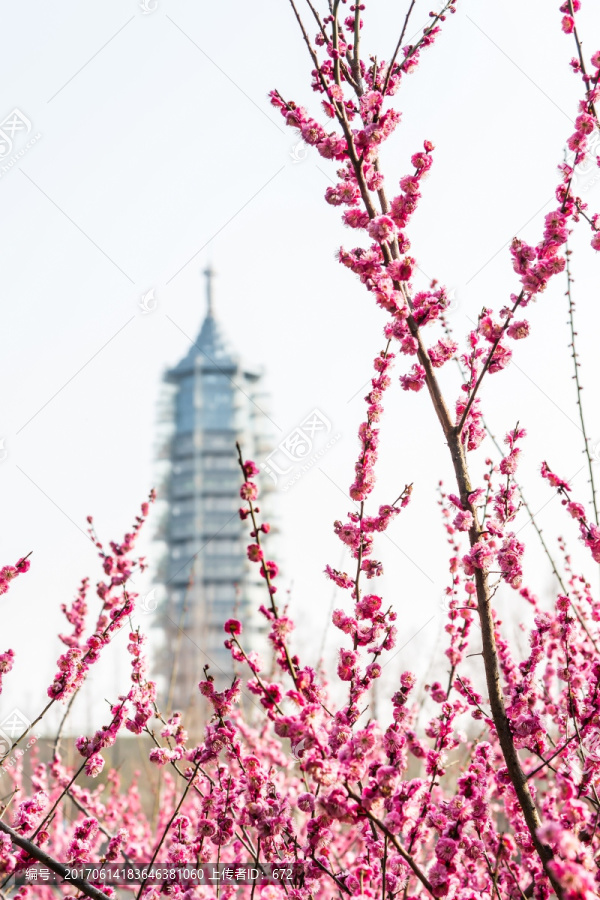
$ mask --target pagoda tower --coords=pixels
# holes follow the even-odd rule
[[[166,502],[163,532],[167,552],[162,571],[164,594],[162,625],[165,640],[161,667],[165,680],[165,708],[184,712],[198,707],[200,699],[197,685],[207,664],[219,690],[231,683],[235,670],[229,651],[224,648],[224,621],[233,616],[244,621],[244,648],[264,650],[265,623],[257,608],[265,601],[265,585],[256,566],[248,561],[245,548],[249,540],[247,524],[239,519],[241,474],[237,460],[236,441],[240,443],[245,458],[261,459],[268,451],[270,432],[263,385],[263,371],[244,362],[228,345],[214,311],[214,272],[209,266],[204,273],[206,281],[206,314],[198,337],[184,358],[164,375],[171,394],[171,430],[167,445],[168,471],[163,498]],[[261,513],[269,509],[268,485],[264,485],[268,495],[261,498]]]

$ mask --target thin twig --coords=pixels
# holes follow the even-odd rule
[[[433,887],[425,875],[409,853],[404,848],[400,843],[396,836],[389,830],[385,824],[368,809],[364,805],[361,797],[355,793],[346,785],[347,794],[354,800],[360,804],[361,810],[368,819],[372,823],[388,838],[395,848],[412,870],[422,884],[433,897],[434,895]]]
[[[524,291],[522,290],[514,304],[510,314],[506,318],[502,325],[498,335],[492,344],[491,348],[474,387],[471,392],[464,411],[459,423],[456,429],[459,434],[461,433],[472,405],[476,397],[482,381],[492,361],[495,352],[504,334],[510,323],[515,312],[522,302],[524,295]]]
[[[173,822],[177,816],[190,788],[192,785],[198,771],[200,764],[198,761],[194,770],[185,787],[181,797],[169,821],[166,826],[156,847],[151,860],[147,869],[151,870],[162,845]],[[146,878],[142,883],[139,891],[136,896],[136,900],[140,898],[148,879]]]
[[[410,6],[407,12],[402,30],[390,62],[387,69],[386,77],[382,91],[383,96],[385,96],[396,59],[402,44],[412,12],[416,3],[416,0],[411,0]]]
[[[577,402],[583,437],[585,455],[587,460],[592,496],[592,500],[596,525],[600,524],[599,520],[595,485],[591,457],[589,447],[589,438],[586,430],[581,393],[583,389],[579,376],[579,370],[580,366],[575,340],[577,333],[575,329],[574,318],[575,306],[572,289],[573,279],[571,274],[570,259],[572,253],[569,249],[567,244],[566,252],[567,296],[569,304],[569,323],[571,338],[572,355],[574,367],[574,379],[576,384]]]

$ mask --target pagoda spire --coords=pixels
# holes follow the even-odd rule
[[[213,317],[214,313],[213,300],[213,280],[216,274],[211,265],[209,263],[207,267],[203,272],[206,279],[206,287],[207,309],[207,316]]]

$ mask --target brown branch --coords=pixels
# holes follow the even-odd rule
[[[361,809],[373,825],[380,829],[392,843],[397,851],[413,871],[416,876],[430,894],[434,897],[433,887],[425,875],[417,864],[400,843],[397,838],[387,827],[382,821],[372,814],[370,810],[366,809],[363,804],[362,798],[356,794],[346,785],[346,789],[349,796],[354,800],[360,804]]]
[[[53,747],[53,757],[56,757],[60,748],[60,744],[66,722],[78,693],[82,685],[73,692],[70,698],[65,712],[61,720],[55,739]]]
[[[368,189],[362,176],[362,159],[356,152],[352,134],[345,110],[344,105],[332,100],[332,103],[337,120],[344,134],[347,144],[347,152],[357,177],[362,199],[371,219],[375,217],[377,213]],[[323,76],[317,55],[312,46],[304,25],[293,0],[288,0],[293,10],[318,77],[326,95],[329,96],[328,86]]]
[[[491,605],[491,596],[487,573],[477,568],[475,575],[477,603],[482,635],[484,665],[492,717],[511,782],[515,790],[526,824],[541,862],[559,900],[564,896],[561,885],[549,870],[548,863],[552,857],[552,850],[539,839],[537,832],[541,822],[519,759],[504,704]],[[473,490],[461,437],[461,430],[498,344],[510,320],[508,316],[498,338],[494,343],[469,399],[463,416],[457,428],[453,426],[451,418],[417,324],[412,313],[412,306],[406,284],[395,283],[395,287],[402,290],[410,311],[407,321],[412,335],[417,340],[419,361],[424,369],[427,388],[450,450],[462,506],[473,514],[473,524],[469,532],[470,546],[475,546],[482,536],[477,510],[468,499]],[[362,157],[358,158],[343,106],[341,110],[334,104],[336,115],[347,141],[349,159],[352,164],[369,218],[375,217],[375,208],[365,183],[362,167]],[[322,84],[327,88],[316,56],[296,10],[294,0],[290,0]],[[396,239],[389,247],[387,243],[380,244],[385,266],[399,257],[399,249]],[[429,882],[409,856],[407,860],[424,885],[430,890]],[[387,831],[383,823],[377,822],[382,831],[388,835],[401,855],[406,853],[393,835]],[[525,292],[521,292],[514,305],[513,313],[520,304]],[[373,820],[372,814],[366,810],[367,816]]]
[[[356,3],[355,6],[354,29],[353,48],[353,54],[351,63],[353,76],[357,93],[362,93],[362,78],[360,66],[360,4]]]
[[[569,598],[571,603],[571,607],[579,623],[597,653],[600,653],[600,649],[589,631],[587,627],[584,619],[574,602],[570,597],[569,591],[566,586],[543,536],[542,530],[539,526],[524,493],[522,486],[516,480],[514,483],[519,493],[521,503],[529,516],[530,522],[534,528],[554,574],[561,588],[563,594]],[[482,417],[482,423],[487,433],[501,457],[505,454],[483,416]],[[455,359],[459,369],[464,382],[465,378],[464,372],[458,359]]]
[[[271,609],[275,619],[279,619],[279,613],[274,600],[274,591],[271,584],[271,579],[263,557],[260,564],[269,594]],[[253,524],[254,540],[262,551],[260,535],[260,530],[252,500],[248,500],[248,508]],[[283,643],[287,667],[291,676],[295,686],[297,687],[297,674],[285,640],[284,639]],[[238,461],[245,480],[246,478],[245,469],[240,444],[236,441],[236,448],[238,452]]]
[[[461,433],[472,405],[475,399],[482,381],[492,361],[493,357],[498,345],[510,323],[512,316],[520,305],[524,295],[524,291],[521,291],[511,311],[511,314],[506,319],[498,336],[493,343],[490,351],[474,387],[469,397],[465,410],[457,427],[457,432]]]
[[[410,17],[416,3],[416,0],[411,0],[411,4],[407,12],[402,30],[387,70],[386,77],[382,91],[383,96],[385,97],[389,82],[397,56],[400,50],[406,32]]]
[[[59,804],[63,797],[68,794],[70,789],[79,775],[83,770],[86,764],[86,759],[75,773],[66,787],[57,798],[36,829],[32,837],[35,838],[42,829],[49,823]]]
[[[590,78],[587,72],[582,50],[582,46],[579,37],[577,29],[575,12],[573,4],[573,0],[569,0],[570,13],[574,23],[573,31],[573,35],[576,43],[582,74],[588,97],[588,106],[594,117],[599,128],[600,128],[600,121],[593,100],[589,99],[591,91],[590,84]]]
[[[49,868],[64,879],[71,870],[68,866],[63,865],[35,844],[20,835],[4,822],[0,821],[0,830],[9,836],[13,843],[36,860]],[[98,900],[107,900],[108,895],[93,886],[87,880],[76,877],[68,879],[67,883],[75,886],[86,896]]]
[[[152,869],[157,856],[171,826],[177,816],[191,786],[192,786],[198,770],[200,763],[197,763],[193,772],[189,780],[187,780],[186,786],[178,803],[169,821],[166,826],[160,839],[155,849],[151,860],[148,869]],[[139,890],[135,900],[139,900],[143,892],[148,879],[146,878],[142,883]]]

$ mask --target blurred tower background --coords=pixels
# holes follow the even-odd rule
[[[224,647],[223,623],[233,615],[244,622],[244,645],[247,650],[265,648],[265,628],[257,607],[265,601],[265,587],[257,566],[247,561],[246,546],[249,541],[247,524],[239,519],[241,475],[235,445],[239,440],[245,458],[261,459],[269,449],[270,421],[267,415],[262,370],[247,364],[228,346],[214,313],[213,289],[214,273],[210,267],[205,272],[207,312],[197,340],[180,363],[164,375],[169,398],[167,418],[171,425],[161,455],[169,463],[161,500],[166,501],[161,534],[167,549],[160,576],[164,589],[161,622],[165,645],[161,655],[160,672],[165,677],[165,708],[184,711],[202,707],[197,685],[207,664],[218,688],[230,685],[234,671],[231,655]],[[261,520],[269,508],[269,496],[261,496]]]

